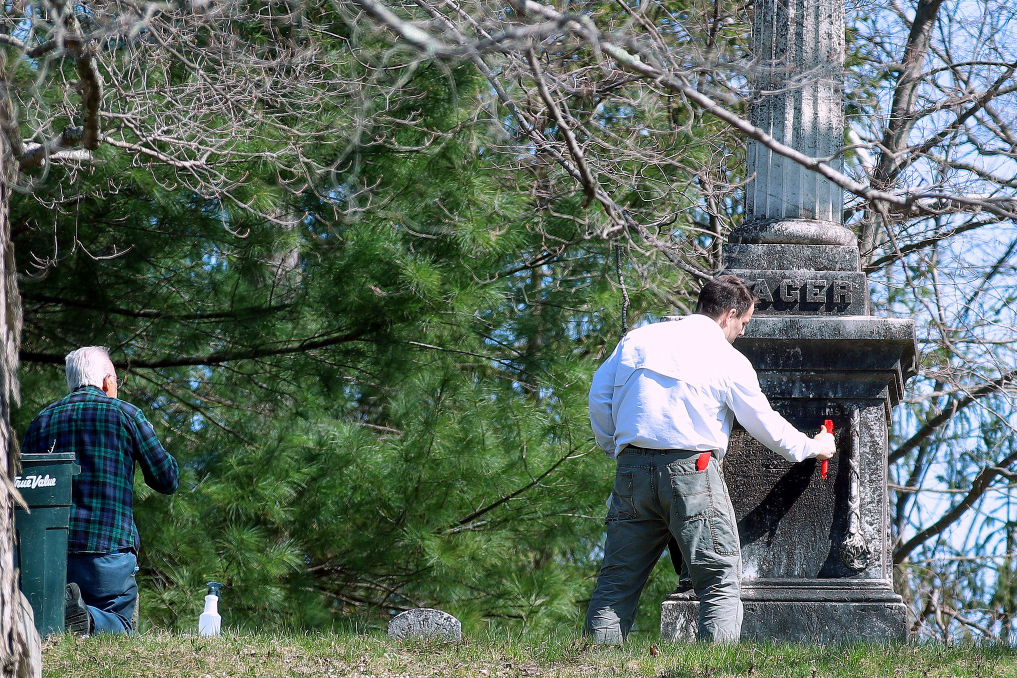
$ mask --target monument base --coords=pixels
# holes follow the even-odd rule
[[[743,585],[742,596],[744,614],[741,639],[745,641],[826,644],[849,642],[906,642],[908,635],[907,608],[886,582],[869,580],[830,581],[772,580]],[[661,640],[665,642],[690,642],[695,640],[698,625],[699,603],[692,594],[673,594],[662,604],[661,625]]]

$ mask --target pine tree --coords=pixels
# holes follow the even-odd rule
[[[389,612],[420,605],[442,606],[472,623],[508,623],[535,629],[576,621],[595,574],[612,464],[593,446],[584,404],[590,375],[620,335],[618,273],[610,242],[586,239],[575,218],[584,208],[574,195],[537,210],[513,176],[483,153],[488,128],[463,129],[466,110],[456,104],[484,86],[466,66],[451,73],[425,67],[406,86],[416,89],[403,112],[427,111],[420,130],[404,129],[394,150],[390,141],[360,148],[354,170],[336,177],[336,186],[370,185],[377,208],[341,211],[313,196],[279,197],[277,210],[306,216],[292,230],[279,228],[182,190],[165,190],[170,174],[136,173],[116,162],[93,169],[71,209],[54,214],[36,202],[17,203],[19,269],[28,273],[45,251],[72,252],[25,282],[25,404],[17,415],[17,429],[64,389],[58,366],[67,350],[89,342],[107,344],[128,380],[120,396],[146,409],[183,470],[182,490],[168,501],[137,484],[136,514],[142,536],[142,616],[155,625],[184,628],[194,623],[206,579],[226,581],[223,606],[229,624],[307,628],[362,618],[379,622]],[[630,318],[636,320],[661,303],[632,273]],[[128,176],[115,194],[102,191],[111,173]],[[442,144],[423,144],[434,131],[448,135]],[[548,256],[548,242],[568,243]]]

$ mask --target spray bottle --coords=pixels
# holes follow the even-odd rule
[[[218,612],[217,606],[219,598],[219,594],[222,584],[212,581],[206,583],[207,589],[204,610],[199,619],[198,634],[201,636],[220,636],[221,618]]]

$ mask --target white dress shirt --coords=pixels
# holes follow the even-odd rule
[[[820,452],[820,445],[798,430],[772,408],[760,388],[756,374],[747,358],[729,343],[717,322],[707,316],[696,314],[674,321],[660,322],[635,329],[627,334],[604,364],[595,372],[589,396],[589,412],[597,444],[612,458],[627,445],[656,449],[675,449],[713,452],[720,459],[726,452],[734,417],[754,437],[767,447],[790,461],[799,462]]]

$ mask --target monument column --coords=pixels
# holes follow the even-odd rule
[[[841,169],[844,129],[843,99],[844,0],[762,0],[755,5],[752,43],[755,72],[753,98],[750,105],[750,121],[775,139],[811,157],[826,158],[833,168]],[[758,141],[748,140],[746,154],[748,176],[756,178],[748,184],[745,197],[746,217],[744,225],[731,234],[731,242],[856,245],[856,236],[842,225],[842,190],[827,179],[772,151]]]
[[[736,424],[723,466],[735,510],[743,553],[743,639],[809,642],[905,640],[907,633],[906,607],[893,589],[887,489],[888,427],[907,380],[916,373],[916,347],[913,320],[871,317],[866,277],[860,267],[857,238],[842,222],[842,192],[834,184],[750,140],[747,150],[746,222],[732,232],[724,249],[725,270],[747,280],[761,300],[745,336],[734,343],[751,361],[773,406],[800,429],[814,435],[826,420],[833,421],[838,450],[824,479],[815,459],[793,465],[761,445]],[[844,40],[844,0],[763,0],[756,4],[752,38],[758,73],[750,115],[753,123],[781,142],[839,168],[844,134],[842,83]],[[673,594],[662,606],[661,636],[665,641],[695,638],[699,604],[691,594]]]

